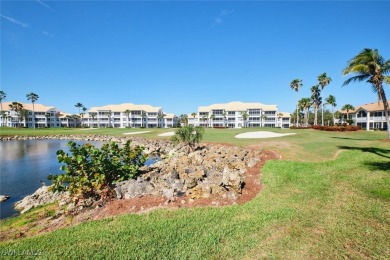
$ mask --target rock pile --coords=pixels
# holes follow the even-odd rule
[[[240,195],[245,183],[244,176],[248,168],[255,166],[260,159],[260,151],[254,151],[237,147],[230,147],[219,145],[209,145],[197,149],[196,151],[188,153],[186,147],[182,147],[168,157],[152,165],[142,169],[145,173],[140,176],[135,180],[130,180],[119,183],[115,189],[118,198],[124,198],[126,199],[148,195],[164,196],[167,200],[173,200],[184,195],[184,194],[193,199],[208,197],[212,195],[220,195],[235,200]]]

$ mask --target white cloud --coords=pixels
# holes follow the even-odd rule
[[[232,13],[235,10],[231,10],[225,9],[223,10],[222,10],[220,14],[218,16],[214,18],[214,25],[218,25],[223,23],[224,22],[224,18]]]
[[[46,8],[52,10],[50,11],[54,11],[52,8],[42,1],[40,0],[35,0],[37,3],[45,7]]]
[[[29,27],[29,24],[21,22],[13,18],[6,16],[2,14],[0,14],[1,17],[14,24],[18,25],[22,27],[27,28]]]
[[[54,37],[54,35],[46,31],[42,31],[42,35],[43,34],[48,37],[52,37],[50,38]]]

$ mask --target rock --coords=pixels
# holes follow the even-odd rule
[[[18,201],[15,205],[15,209],[20,210],[22,214],[35,207],[61,200],[64,195],[63,193],[56,192],[54,193],[48,190],[50,186],[42,186],[36,191],[31,195],[27,196],[20,201]]]
[[[1,195],[0,196],[0,202],[3,202],[9,199],[10,197],[9,196]]]

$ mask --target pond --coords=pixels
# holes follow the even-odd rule
[[[49,186],[52,182],[46,179],[49,174],[57,174],[61,173],[60,167],[61,165],[57,160],[56,151],[61,150],[68,151],[67,144],[69,140],[51,140],[37,140],[15,141],[8,141],[0,142],[0,195],[11,196],[7,201],[0,203],[0,219],[7,218],[19,214],[14,208],[14,203],[33,193],[44,183]],[[104,142],[88,142],[97,147],[101,147]],[[145,164],[149,165],[156,161],[150,158]],[[78,144],[86,143],[86,141],[74,141]]]

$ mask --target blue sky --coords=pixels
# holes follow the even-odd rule
[[[355,84],[341,88],[345,79],[340,72],[351,58],[364,48],[377,48],[385,59],[390,59],[390,1],[332,1],[328,2],[290,1],[271,2],[267,1],[226,2],[220,1],[153,1],[149,2],[127,1],[1,1],[1,73],[0,88],[7,93],[7,101],[27,102],[26,93],[33,92],[39,95],[38,103],[55,106],[68,113],[77,113],[76,103],[80,102],[87,107],[122,103],[149,104],[163,107],[164,111],[178,114],[195,112],[199,106],[232,101],[255,102],[278,105],[280,111],[294,112],[297,96],[290,88],[290,82],[296,78],[303,79],[303,87],[299,92],[299,98],[310,96],[310,87],[316,84],[318,75],[325,72],[332,78],[332,82],[325,90],[325,95],[334,94],[339,108],[346,103],[357,105],[376,101],[377,97],[368,84]],[[390,88],[386,85],[386,89],[390,96]]]

